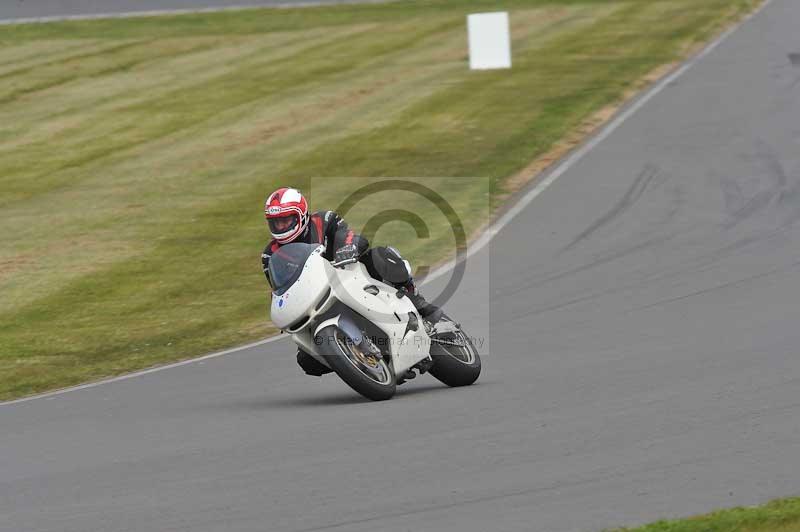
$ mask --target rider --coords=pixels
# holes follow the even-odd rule
[[[283,245],[294,242],[322,244],[325,248],[323,255],[326,259],[336,262],[357,257],[364,264],[372,277],[383,281],[375,268],[367,239],[350,229],[342,218],[332,211],[320,211],[309,215],[307,201],[299,191],[293,188],[280,188],[268,196],[265,205],[265,216],[272,238],[262,253],[262,262],[264,272],[269,282],[269,272],[268,268],[270,257]],[[389,283],[399,289],[403,288],[421,316],[433,324],[442,317],[442,310],[425,300],[418,291],[409,271],[407,279],[401,283]],[[331,371],[299,348],[297,358],[299,364],[307,374],[318,376]],[[393,262],[392,257],[402,261],[397,251],[392,248],[383,248],[384,254],[388,254],[388,261]]]

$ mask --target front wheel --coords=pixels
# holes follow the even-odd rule
[[[391,367],[383,358],[372,355],[353,343],[348,336],[334,324],[321,330],[315,340],[329,366],[347,385],[366,398],[377,401],[390,399],[395,393],[396,387],[395,375]]]
[[[435,334],[431,337],[431,356],[434,362],[429,373],[448,386],[455,387],[470,385],[476,381],[481,371],[481,360],[476,348],[467,334],[458,326],[445,317],[442,321],[448,321],[451,329],[446,332]]]

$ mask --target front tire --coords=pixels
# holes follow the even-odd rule
[[[390,399],[396,392],[396,381],[394,373],[390,365],[382,358],[368,357],[334,324],[321,330],[315,339],[327,363],[330,367],[347,385],[366,398],[377,401]]]
[[[431,354],[434,364],[428,372],[447,386],[456,387],[471,385],[478,379],[481,371],[481,360],[476,348],[470,338],[459,327],[456,333],[448,332],[432,337]]]

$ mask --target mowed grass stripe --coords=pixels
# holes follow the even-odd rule
[[[55,40],[38,41],[31,43],[0,42],[0,77],[9,74],[7,73],[24,71],[36,66],[46,64],[56,60],[67,59],[76,55],[83,54],[101,47],[113,47],[114,43],[98,39],[53,39]]]
[[[257,255],[267,237],[259,207],[266,191],[283,183],[307,186],[309,176],[357,176],[358,182],[312,188],[315,208],[334,207],[351,186],[379,175],[455,176],[446,181],[452,202],[472,230],[486,219],[473,214],[488,202],[486,180],[460,180],[457,176],[481,176],[495,183],[495,194],[503,192],[503,181],[596,110],[615,101],[647,71],[678,56],[684,47],[754,4],[746,0],[570,1],[511,1],[515,68],[504,72],[470,72],[466,67],[465,16],[475,2],[443,1],[384,5],[178,17],[172,20],[103,21],[11,30],[20,43],[69,36],[119,45],[136,39],[137,45],[111,53],[67,81],[21,93],[0,108],[0,154],[0,398],[71,384],[192,355],[267,335],[265,286]],[[430,256],[450,237],[444,229],[421,243],[394,225],[376,237],[396,244],[416,262],[431,264]],[[20,86],[36,87],[40,79],[30,71],[19,76]],[[436,207],[420,205],[418,214],[433,220]],[[52,64],[49,81],[66,78]],[[347,216],[357,228],[364,220],[354,211]],[[0,91],[14,92],[3,77]]]
[[[1,113],[6,120],[0,123],[0,138],[12,139],[0,145],[0,157],[5,151],[13,152],[25,160],[27,150],[36,153],[47,152],[51,145],[71,143],[79,146],[94,138],[104,139],[105,133],[96,129],[109,126],[100,119],[132,105],[148,101],[161,94],[168,92],[175,94],[182,88],[202,86],[212,80],[234,73],[241,63],[251,57],[257,57],[263,62],[280,59],[297,52],[299,46],[309,46],[335,38],[346,36],[345,32],[313,32],[309,34],[287,33],[270,34],[265,36],[226,40],[219,37],[201,37],[197,39],[214,44],[196,52],[173,57],[164,57],[145,68],[135,69],[107,76],[100,82],[94,79],[89,79],[38,95],[13,107],[3,109]]]
[[[251,50],[246,47],[238,51],[244,56],[230,57],[225,54],[218,61],[231,66],[218,70],[212,61],[208,70],[194,76],[192,71],[176,73],[190,82],[172,84],[166,80],[159,86],[137,83],[136,79],[151,79],[156,71],[169,73],[173,64],[161,65],[153,60],[152,69],[133,73],[126,78],[134,83],[124,89],[131,96],[127,100],[124,94],[108,94],[106,84],[87,77],[72,86],[64,86],[43,98],[31,98],[25,103],[33,108],[38,124],[47,124],[48,109],[61,121],[70,119],[71,109],[59,96],[65,94],[83,95],[74,112],[83,112],[83,120],[70,123],[54,135],[45,135],[41,140],[12,148],[4,157],[6,167],[0,181],[6,192],[0,202],[0,207],[29,198],[40,192],[55,192],[59,183],[68,186],[83,178],[94,175],[84,167],[92,162],[145,142],[154,142],[227,109],[230,102],[238,106],[237,94],[227,89],[245,74],[270,62],[296,58],[305,47],[325,46],[333,40],[351,38],[351,33],[321,36],[318,41],[309,36],[292,36],[290,42],[270,41]],[[18,130],[26,127],[24,109],[16,107],[6,123]],[[96,108],[86,109],[90,95],[98,92],[96,85],[100,85]],[[173,55],[158,55],[159,50],[152,45],[146,55],[169,60]],[[227,102],[210,102],[208,95],[216,92],[227,98]],[[72,168],[80,170],[80,174],[64,172]],[[55,144],[63,149],[55,152],[50,148]],[[202,43],[202,51],[208,50],[210,44]],[[6,113],[0,111],[0,119]]]
[[[31,94],[67,83],[72,80],[81,77],[100,76],[130,67],[141,61],[146,61],[152,57],[146,53],[147,44],[138,41],[126,42],[122,41],[101,50],[96,50],[72,56],[62,60],[54,60],[42,65],[32,66],[9,72],[0,78],[10,78],[9,82],[3,84],[3,88],[0,92],[0,105],[12,103],[21,96]]]
[[[152,97],[141,103],[116,109],[115,120],[109,123],[95,122],[99,127],[108,128],[99,134],[86,133],[71,138],[67,143],[67,147],[80,145],[81,150],[68,150],[54,154],[54,161],[40,160],[35,180],[42,186],[48,185],[43,179],[53,176],[53,164],[63,168],[82,168],[99,158],[103,158],[137,144],[140,139],[152,141],[203,121],[223,110],[252,103],[255,99],[266,99],[288,91],[301,92],[305,83],[319,84],[330,74],[341,75],[360,66],[349,62],[355,53],[368,57],[367,65],[380,60],[381,55],[410,47],[414,42],[408,28],[399,27],[384,33],[379,44],[375,45],[375,34],[351,34],[336,38],[331,42],[322,42],[283,58],[269,62],[263,59],[240,62],[235,70],[200,84],[168,92],[160,97]],[[12,167],[6,173],[3,180],[13,193],[13,181],[9,182],[17,172],[27,176],[31,168],[27,166]],[[424,38],[426,32],[437,32],[441,29],[429,23],[415,28],[417,38]],[[98,144],[96,149],[86,141],[85,136],[89,136]],[[306,68],[299,72],[290,67],[302,63]],[[27,182],[21,185],[27,190]]]

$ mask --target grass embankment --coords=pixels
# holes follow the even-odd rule
[[[641,527],[632,529],[621,529],[616,532],[800,532],[800,498],[788,498],[774,501],[762,506],[743,508],[736,508],[714,512],[710,514],[685,519],[661,521]]]
[[[437,0],[378,5],[254,11],[142,19],[69,22],[0,28],[0,400],[188,357],[268,335],[265,285],[257,257],[267,237],[260,208],[264,195],[279,184],[308,185],[307,177],[356,176],[364,184],[373,176],[453,176],[443,185],[471,231],[485,221],[488,182],[496,199],[512,176],[603,107],[616,103],[656,67],[676,60],[688,49],[752,7],[757,0],[507,1],[502,4],[511,11],[514,65],[511,71],[469,72],[466,65],[465,14],[498,6],[497,2]],[[414,259],[425,255],[449,237],[447,228],[423,241],[394,223],[377,236],[379,241],[391,240]],[[315,209],[334,207],[344,187],[320,186],[317,179],[311,192]],[[423,218],[435,215],[432,207],[418,201],[412,209]],[[359,209],[347,216],[357,228],[366,219]]]

